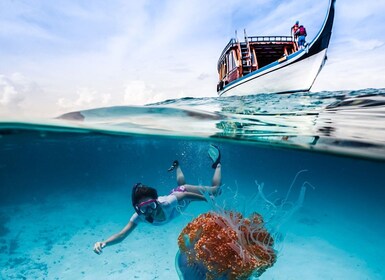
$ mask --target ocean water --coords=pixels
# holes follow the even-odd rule
[[[265,216],[278,214],[266,208],[263,202],[250,199],[258,195],[258,186],[263,185],[265,195],[279,207],[279,202],[286,198],[294,204],[286,216],[278,216],[280,224],[270,229],[275,231],[277,262],[258,279],[385,279],[385,216],[385,89],[368,89],[356,91],[297,93],[286,95],[262,95],[243,97],[211,98],[170,100],[141,107],[123,107],[99,108],[66,114],[47,120],[0,120],[0,279],[179,279],[175,267],[175,256],[178,250],[177,239],[182,229],[199,214],[213,211],[211,204],[200,202],[191,203],[186,212],[168,224],[158,227],[142,224],[121,243],[105,248],[100,256],[93,252],[94,243],[105,239],[123,228],[133,213],[131,202],[131,190],[134,183],[141,182],[157,188],[159,194],[168,194],[176,185],[175,173],[166,171],[174,159],[178,159],[190,184],[210,185],[213,172],[207,152],[210,143],[220,147],[222,167],[222,194],[215,200],[218,206],[248,215],[255,211]],[[296,204],[302,186],[307,187],[302,205]]]

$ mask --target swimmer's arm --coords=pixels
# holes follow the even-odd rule
[[[207,199],[202,195],[190,192],[176,192],[172,194],[175,195],[178,201],[186,200],[197,201],[207,201]]]
[[[113,235],[103,242],[107,245],[105,246],[107,246],[119,243],[122,241],[135,229],[136,225],[134,222],[130,221],[129,221],[125,227],[118,233]]]
[[[111,236],[107,239],[105,241],[97,242],[95,243],[94,248],[94,252],[98,254],[102,253],[102,249],[107,246],[113,245],[122,242],[136,227],[138,225],[131,221],[129,221],[125,227],[118,233]]]

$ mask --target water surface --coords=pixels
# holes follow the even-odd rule
[[[185,225],[198,215],[211,210],[210,205],[205,203],[190,204],[187,213],[163,227],[142,226],[138,228],[122,243],[106,248],[101,256],[92,252],[94,242],[104,239],[122,229],[133,213],[130,198],[131,186],[139,181],[157,188],[160,194],[167,194],[176,185],[175,174],[166,171],[175,158],[180,161],[188,183],[209,185],[213,171],[207,153],[210,142],[218,145],[222,151],[223,193],[218,199],[219,204],[246,214],[255,211],[268,215],[263,204],[250,200],[258,191],[257,184],[264,183],[264,191],[271,199],[285,197],[296,174],[301,171],[291,191],[289,199],[295,201],[304,182],[309,182],[302,207],[284,220],[276,235],[277,262],[259,279],[384,279],[384,234],[385,131],[383,123],[385,108],[384,89],[370,89],[358,91],[305,93],[240,97],[171,100],[142,107],[113,107],[73,112],[48,120],[1,120],[0,129],[0,274],[3,279],[178,279],[174,265],[178,235]]]

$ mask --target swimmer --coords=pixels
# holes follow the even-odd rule
[[[188,205],[192,201],[207,201],[203,193],[206,193],[211,196],[216,196],[220,193],[221,181],[221,175],[220,152],[217,146],[211,144],[208,153],[213,163],[212,167],[215,169],[212,181],[212,186],[201,186],[189,185],[185,183],[184,175],[177,160],[174,161],[168,171],[176,170],[177,183],[177,187],[173,189],[169,195],[162,196],[158,196],[156,189],[138,183],[133,187],[132,194],[132,202],[135,212],[131,217],[129,221],[121,231],[111,236],[105,240],[96,242],[93,249],[96,254],[101,254],[104,247],[119,243],[125,239],[139,224],[144,222],[153,225],[161,225],[165,224],[179,215]]]

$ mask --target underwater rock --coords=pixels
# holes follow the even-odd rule
[[[274,242],[272,237],[266,229],[261,215],[255,213],[249,218],[244,218],[240,213],[234,212],[228,212],[221,214],[210,212],[201,215],[186,226],[182,231],[178,238],[179,251],[177,255],[176,264],[178,273],[181,279],[185,280],[190,279],[247,279],[252,276],[258,277],[276,262],[276,253],[273,248]]]

